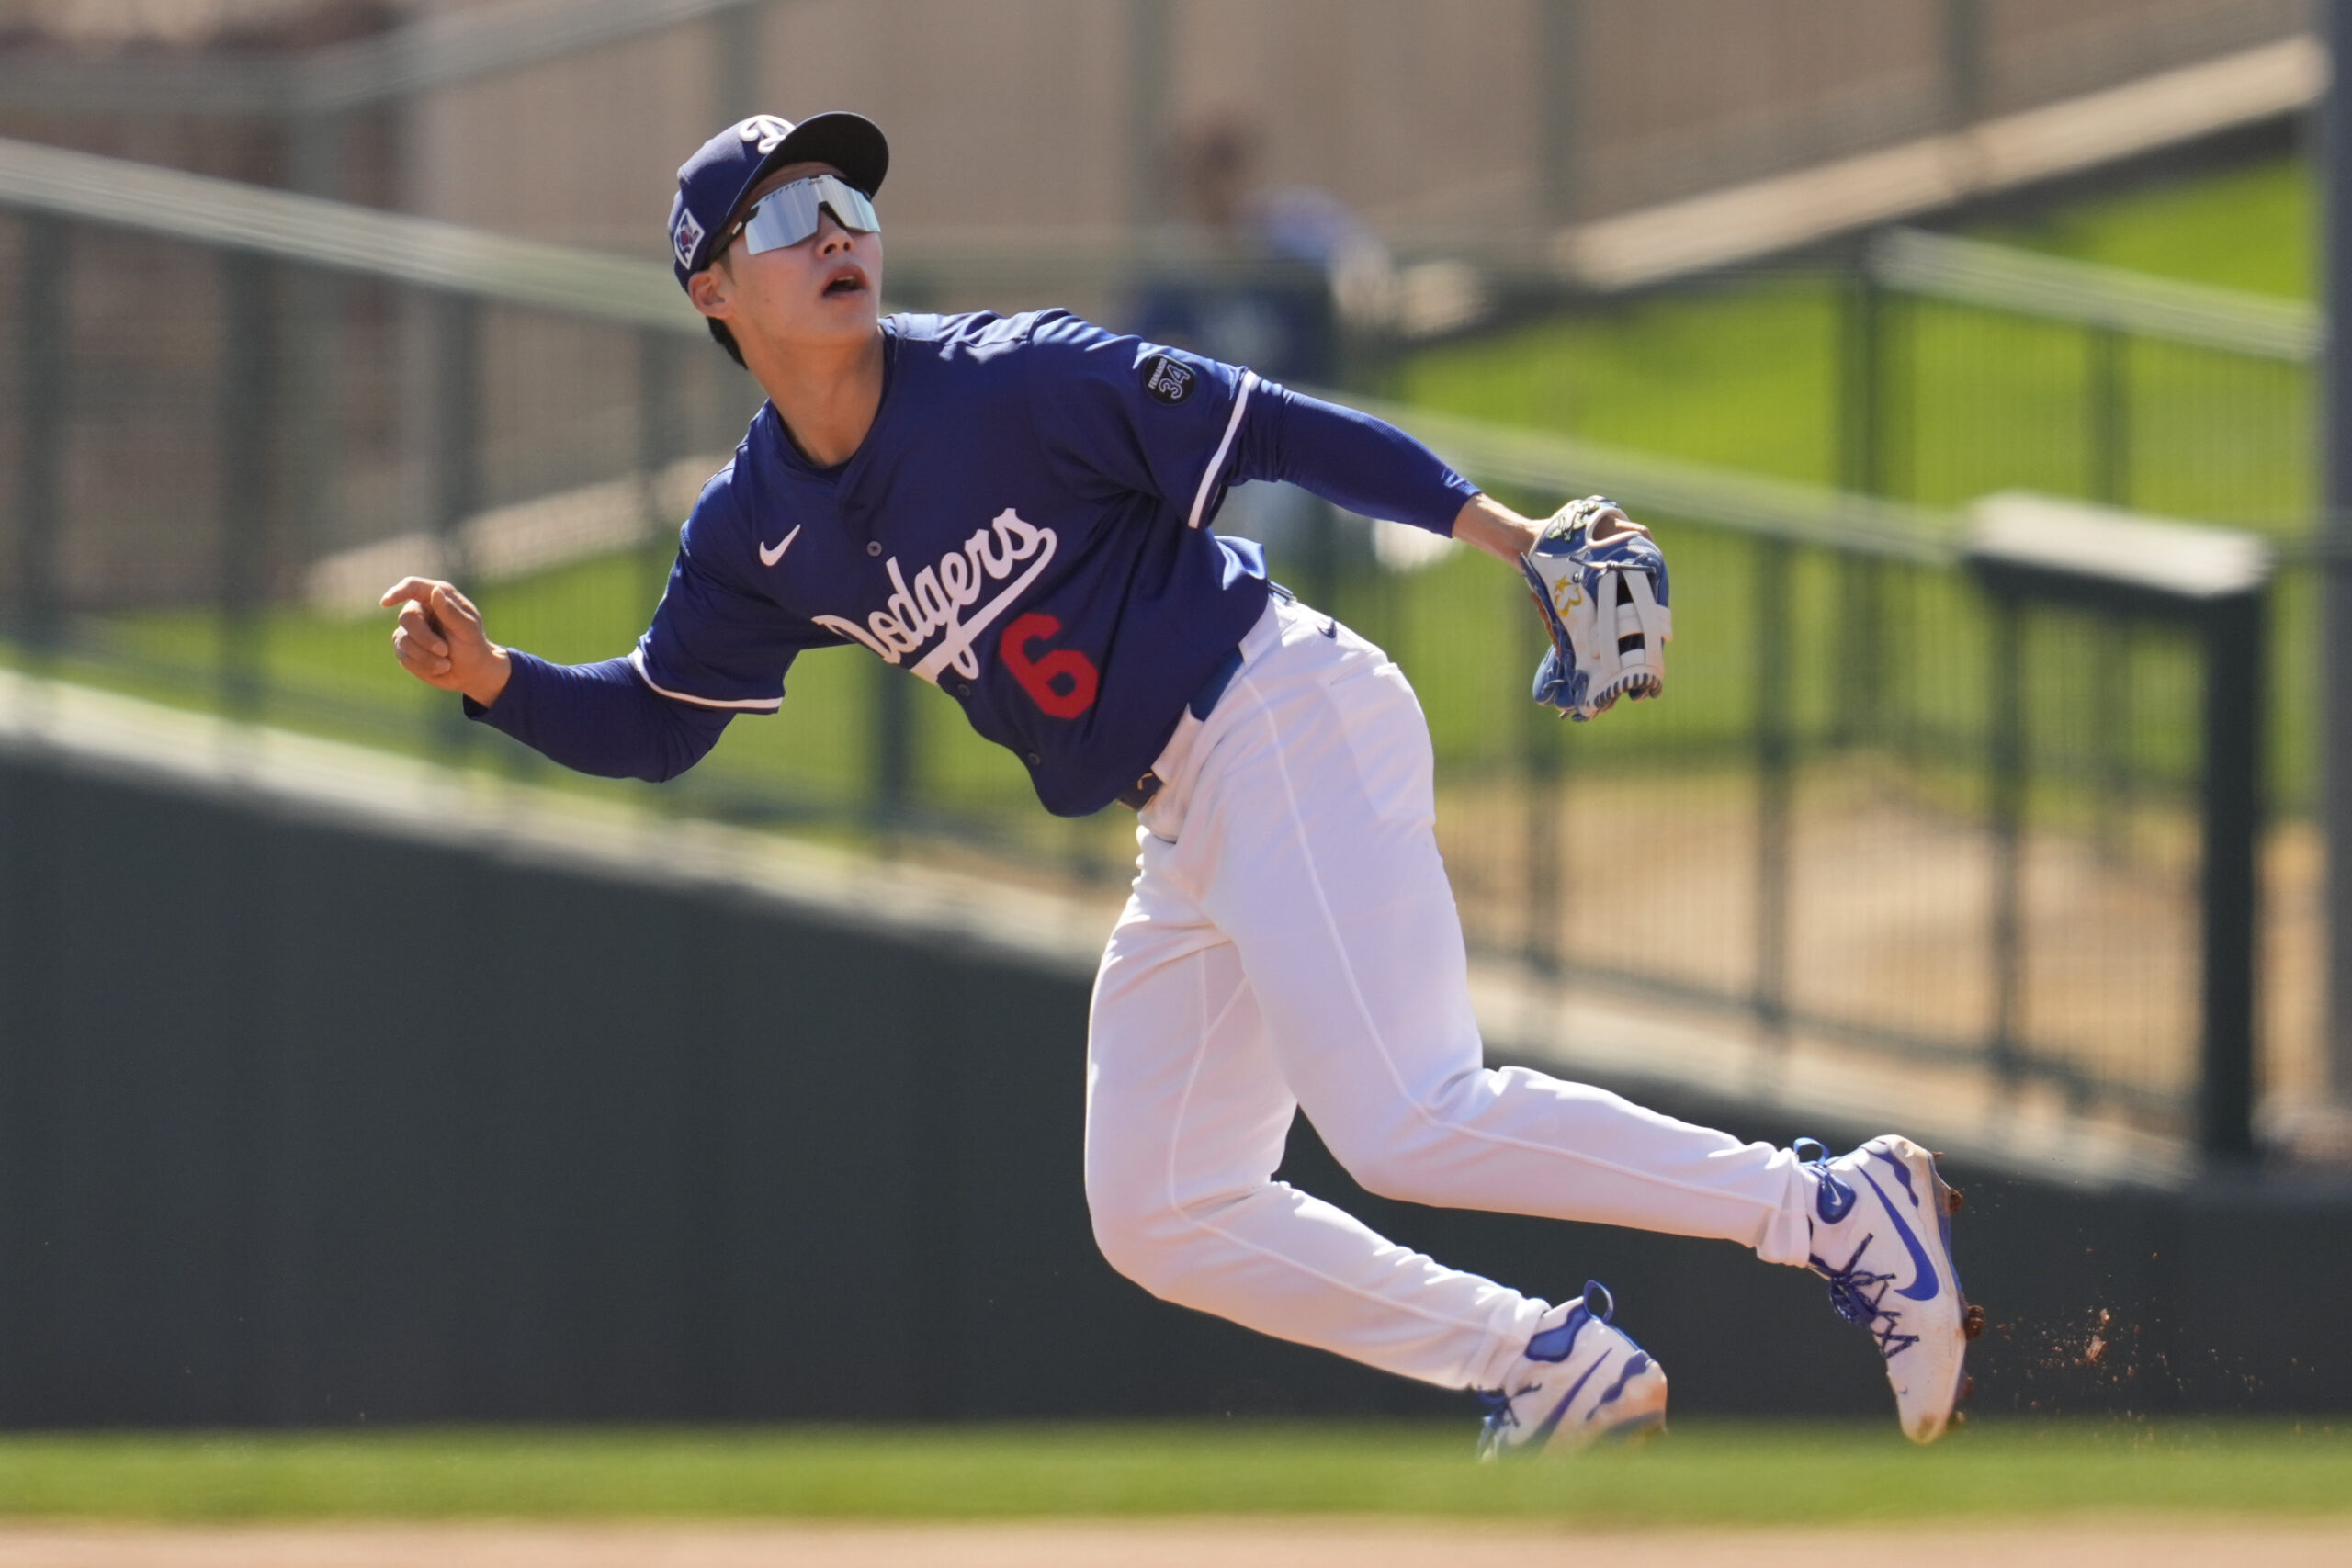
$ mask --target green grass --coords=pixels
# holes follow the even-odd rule
[[[2120,400],[2102,404],[2100,350],[2079,329],[1942,303],[1896,299],[1887,313],[1877,488],[1931,504],[1951,504],[2012,486],[2119,502],[2141,510],[2278,531],[2301,530],[2313,503],[2311,372],[2214,351],[2134,342],[2124,346],[2113,376]],[[1783,272],[1714,280],[1627,302],[1604,302],[1507,332],[1430,348],[1408,357],[1395,373],[1397,396],[1434,408],[1749,471],[1817,483],[1864,483],[1860,457],[1840,455],[1841,282],[1829,275]],[[2301,296],[2309,291],[2312,212],[2307,165],[2284,158],[2062,208],[2030,223],[1980,229],[1979,238],[2229,288]],[[2108,428],[2122,433],[2118,447],[2103,446]]]
[[[1495,335],[1425,349],[1408,357],[1397,370],[1396,391],[1404,400],[1447,412],[1786,479],[1826,484],[1833,479],[1837,289],[1826,277],[1798,275],[1724,282],[1649,299],[1577,310]]]
[[[2312,379],[2309,368],[2136,340],[2113,357],[2081,330],[1966,307],[1899,298],[1885,306],[1876,475],[1886,494],[1950,506],[2003,489],[2024,488],[2295,537],[2306,531],[2313,497]],[[1396,392],[1409,403],[1811,483],[1858,482],[1862,459],[1840,449],[1841,283],[1830,276],[1783,273],[1721,279],[1627,302],[1606,303],[1413,355],[1397,368]],[[2217,285],[2296,296],[2310,288],[2312,205],[2308,165],[2282,158],[2068,206],[2030,221],[1979,230],[1984,239]],[[1661,528],[1676,570],[1678,628],[1670,703],[1635,726],[1612,721],[1577,744],[1596,754],[1660,749],[1663,737],[1710,733],[1727,745],[1753,727],[1755,552],[1743,542],[1700,527]],[[1897,630],[1883,679],[1910,711],[1953,734],[1982,733],[1984,623],[1966,582],[1915,585],[1890,612]],[[2274,778],[2284,804],[2309,797],[2316,758],[2310,725],[2313,602],[2307,581],[2290,576],[2278,593],[2273,636]],[[2144,649],[2132,658],[2149,777],[2182,778],[2193,736],[2194,676],[2176,653]],[[1815,566],[1793,614],[1799,642],[1792,705],[1801,735],[1831,728],[1841,671],[1827,626],[1849,606]],[[2036,730],[2054,751],[2081,749],[2092,711],[2069,686],[2064,657],[2034,665]],[[1437,711],[1459,695],[1417,646],[1406,662]]]
[[[2118,267],[2225,288],[2293,298],[2312,297],[2317,243],[2312,171],[2301,158],[2279,158],[2205,176],[2136,188],[2095,201],[2050,210],[2028,221],[1984,226],[1974,232],[1980,238]]]
[[[1884,1424],[1690,1422],[1644,1450],[1595,1452],[1567,1465],[1474,1466],[1459,1424],[1194,1424],[638,1431],[427,1430],[377,1434],[17,1437],[0,1439],[0,1515],[139,1519],[732,1517],[923,1519],[1089,1516],[1372,1514],[1547,1517],[1621,1524],[1830,1524],[1932,1516],[1989,1519],[2106,1512],[2328,1517],[2352,1516],[2352,1428],[2285,1423],[1984,1422],[1928,1450],[1911,1450]]]

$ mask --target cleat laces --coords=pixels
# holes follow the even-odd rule
[[[1531,1384],[1514,1393],[1506,1390],[1478,1391],[1478,1397],[1485,1414],[1484,1429],[1489,1436],[1517,1427],[1521,1425],[1515,1410],[1515,1400],[1535,1391],[1535,1385]]]
[[[1874,1237],[1865,1234],[1843,1268],[1834,1268],[1818,1256],[1808,1257],[1811,1269],[1829,1282],[1828,1296],[1834,1310],[1843,1318],[1871,1332],[1879,1344],[1883,1358],[1889,1360],[1918,1341],[1919,1336],[1900,1333],[1901,1312],[1883,1304],[1895,1277],[1890,1273],[1871,1273],[1860,1268],[1860,1260]]]

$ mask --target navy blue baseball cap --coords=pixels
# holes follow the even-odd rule
[[[796,124],[773,115],[755,115],[713,136],[678,170],[678,187],[667,224],[674,272],[682,287],[709,262],[709,250],[745,195],[771,170],[792,163],[814,161],[829,164],[870,198],[877,192],[888,168],[889,150],[876,124],[854,112],[828,110]]]

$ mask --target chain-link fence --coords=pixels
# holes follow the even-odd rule
[[[1463,550],[1411,551],[1377,527],[1241,490],[1222,525],[1267,534],[1284,581],[1390,649],[1420,691],[1440,758],[1441,834],[1472,944],[1490,957],[1716,1015],[1772,1046],[1947,1083],[1952,1095],[2031,1097],[2164,1134],[2188,1134],[2199,1104],[2206,736],[2201,649],[2188,628],[1992,603],[1962,566],[1961,516],[1947,510],[1699,466],[1375,401],[1524,510],[1604,489],[1652,519],[1673,563],[1678,627],[1668,699],[1585,727],[1560,725],[1527,701],[1538,635],[1516,580]],[[736,723],[707,762],[663,792],[570,778],[476,726],[394,667],[376,595],[404,571],[447,571],[474,590],[499,639],[565,661],[624,652],[656,601],[680,516],[739,434],[757,392],[712,346],[662,268],[18,144],[0,148],[0,326],[13,375],[0,421],[15,517],[1,572],[11,660],[41,673],[645,800],[649,808],[786,825],[1032,879],[1103,885],[1125,874],[1134,827],[1120,810],[1064,823],[1036,810],[1023,768],[967,733],[954,705],[851,649],[805,658],[782,716]],[[1797,275],[1781,284],[1834,302],[1850,284]]]
[[[2313,369],[2323,329],[2309,303],[2217,289],[1928,232],[1893,231],[1854,247],[1847,266],[1742,268],[1632,298],[1575,297],[1516,333],[1426,349],[1401,363],[1398,385],[1410,400],[1883,499],[1927,526],[1989,493],[2022,490],[2158,515],[2213,520],[2269,538],[2283,565],[2269,596],[2261,761],[2267,811],[2264,1013],[2267,1089],[2275,1102],[2323,1093],[2320,942],[2321,849],[2308,818],[2318,790]],[[2036,780],[2024,826],[2053,824],[2052,862],[2024,873],[2024,1002],[2039,1031],[2147,1041],[2183,1030],[2199,976],[2177,956],[2197,934],[2198,907],[2154,892],[2169,878],[2196,876],[2199,854],[2190,809],[2205,761],[2199,664],[2185,627],[2092,611],[2032,611],[2019,624],[2032,704],[2019,753]],[[1991,689],[1985,622],[1939,615],[1945,576],[1846,562],[1821,579],[1817,655],[1837,671],[1814,738],[1833,750],[1872,737],[1909,750],[1939,733],[1962,754],[1991,743],[1993,732],[1951,727]],[[1962,948],[1957,961],[1897,984],[1951,1017],[1995,1008],[1996,965],[1980,963]],[[1960,901],[1994,897],[1964,874],[1928,880]],[[1796,938],[1807,964],[1826,956],[1808,933]],[[1864,775],[1841,762],[1832,773],[1849,788]],[[1996,926],[1969,917],[1980,942]]]

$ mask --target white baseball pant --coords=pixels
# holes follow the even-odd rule
[[[1487,1069],[1469,997],[1464,938],[1433,833],[1432,752],[1425,719],[1402,672],[1382,651],[1317,612],[1278,598],[1243,643],[1244,663],[1204,722],[1186,714],[1156,770],[1168,783],[1140,815],[1140,871],[1099,971],[1091,1016],[1085,1168],[1094,1233],[1110,1263],[1159,1297],[1446,1387],[1498,1387],[1549,1304],[1391,1243],[1338,1208],[1272,1179],[1300,1106],[1339,1161],[1370,1192],[1421,1203],[1596,1222],[1742,1243],[1773,1262],[1805,1262],[1808,1189],[1793,1154],[1657,1115],[1606,1091],[1521,1068]]]

